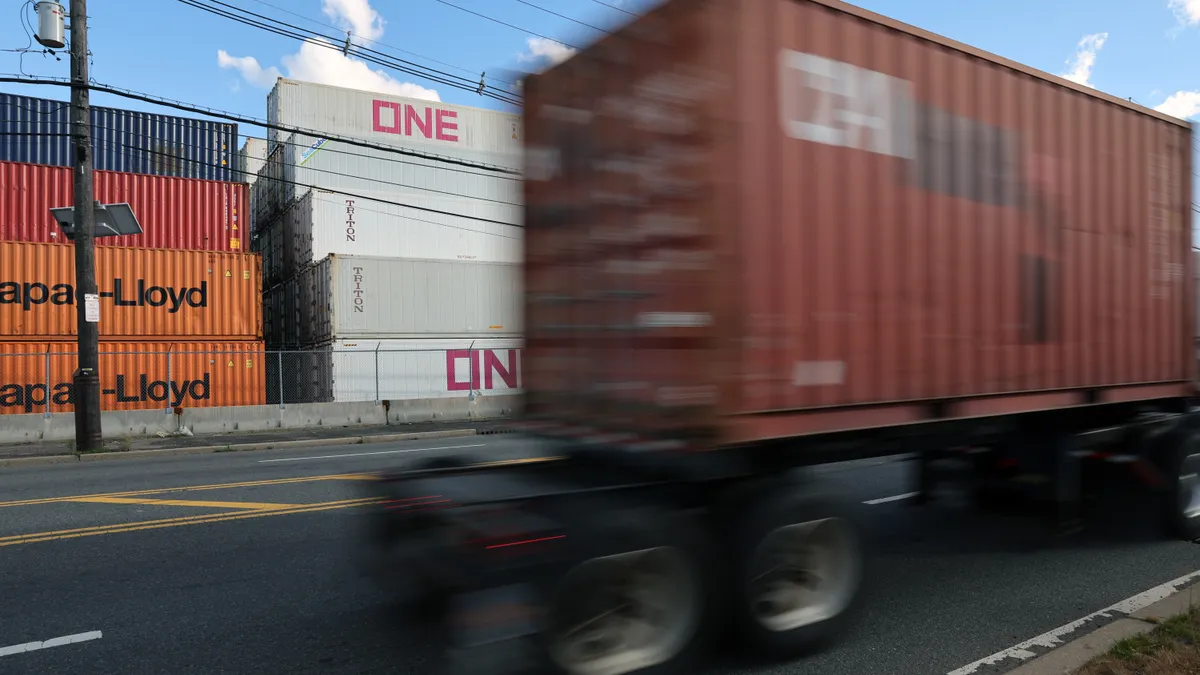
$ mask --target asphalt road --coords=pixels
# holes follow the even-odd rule
[[[484,436],[435,441],[88,463],[0,470],[0,673],[281,673],[431,673],[434,654],[420,636],[390,621],[383,601],[354,566],[359,510],[349,502],[363,496],[361,474],[441,453],[469,452],[492,461],[528,457],[511,437]],[[794,663],[755,668],[731,659],[713,663],[713,674],[874,675],[943,674],[1200,568],[1200,545],[1157,539],[1126,506],[1116,505],[1107,526],[1069,541],[1057,541],[1027,517],[969,512],[951,497],[932,508],[914,508],[903,499],[868,504],[876,556],[863,619],[843,640],[822,653]],[[823,468],[824,476],[863,502],[902,495],[909,490],[904,462],[869,462]],[[81,642],[16,654],[11,647],[66,636]],[[976,671],[997,674],[1018,665],[1010,662]]]

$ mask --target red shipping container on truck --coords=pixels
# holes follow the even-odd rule
[[[100,307],[99,331],[101,339],[160,341],[164,339],[255,340],[262,339],[261,260],[257,254],[227,253],[110,247],[96,248],[96,274]],[[0,341],[75,340],[77,324],[74,247],[54,244],[0,242]]]
[[[834,0],[714,0],[668,3],[529,81],[525,87],[527,356],[524,365],[530,413],[581,427],[687,439],[696,448],[863,428],[1188,395],[1195,371],[1191,239],[1191,127],[1188,123]]]
[[[98,238],[97,245],[147,248],[238,252],[244,249],[243,238],[248,222],[248,189],[247,184],[105,171],[94,171],[94,199],[102,203],[129,203],[143,230],[141,235]],[[67,242],[61,231],[48,209],[73,206],[72,168],[0,161],[0,241]]]
[[[262,405],[266,403],[264,348],[261,342],[103,342],[99,346],[99,365],[102,410],[124,410]],[[74,393],[72,374],[77,365],[77,347],[74,343],[52,342],[0,342],[0,414],[60,413],[73,411]]]

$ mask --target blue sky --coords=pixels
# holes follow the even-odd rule
[[[1053,73],[1069,74],[1107,92],[1151,106],[1168,105],[1175,115],[1200,115],[1200,57],[1200,0],[1054,0],[1053,4],[1031,0],[858,0],[858,5]],[[275,72],[340,84],[433,96],[451,103],[496,107],[502,104],[463,91],[353,61],[338,54],[232,22],[174,0],[157,0],[152,11],[135,0],[93,0],[91,23],[92,77],[97,81],[259,117],[265,116],[265,97]],[[387,45],[363,44],[464,77],[477,77],[478,72],[509,79],[513,70],[536,69],[564,51],[564,47],[432,0],[223,0],[236,6],[332,34],[335,26]],[[571,44],[585,44],[596,32],[514,0],[445,0],[459,6]],[[533,3],[603,29],[629,17],[594,0],[529,0]],[[66,76],[68,63],[39,55],[0,51],[0,72]],[[17,21],[0,21],[0,49],[20,49],[28,44],[26,33]],[[2,84],[3,90],[66,99],[66,89]],[[151,105],[96,94],[97,104],[155,110]],[[24,0],[0,0],[0,16],[32,11]],[[654,0],[604,0],[634,12]]]

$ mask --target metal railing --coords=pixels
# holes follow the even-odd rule
[[[195,351],[185,344],[166,351],[132,351],[126,342],[122,351],[100,350],[101,406],[102,411],[261,405],[326,402],[373,402],[443,398],[466,398],[519,393],[521,384],[521,351],[519,347],[405,350],[384,349],[379,347],[348,350],[323,349],[286,351],[257,349],[252,344],[243,349],[232,346],[220,351]],[[73,345],[49,345],[44,352],[0,353],[0,414],[45,414],[73,411],[74,396],[72,378],[78,360]]]

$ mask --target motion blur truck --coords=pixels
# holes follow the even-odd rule
[[[815,648],[847,625],[858,603],[868,559],[859,513],[805,469],[820,463],[889,455],[911,456],[918,504],[949,484],[985,502],[1010,494],[1032,498],[1064,533],[1085,523],[1090,496],[1145,495],[1175,536],[1200,538],[1200,418],[1190,412],[1194,388],[1190,124],[834,0],[674,0],[525,82],[525,411],[516,432],[500,438],[537,460],[504,463],[446,455],[372,483],[382,498],[370,524],[377,570],[447,641],[452,663],[472,674],[541,668],[574,675],[699,672],[694,658],[729,634],[750,651],[784,657]]]

